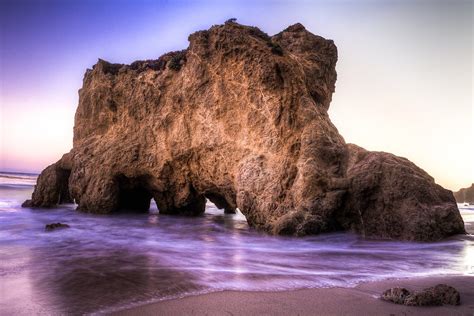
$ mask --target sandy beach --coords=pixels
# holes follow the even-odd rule
[[[474,315],[474,275],[452,276],[379,281],[361,284],[354,288],[325,288],[277,292],[247,292],[225,291],[160,302],[117,312],[114,315]],[[391,287],[400,286],[413,290],[419,290],[440,283],[445,283],[457,288],[461,294],[461,306],[411,307],[385,302],[378,298],[383,291]]]

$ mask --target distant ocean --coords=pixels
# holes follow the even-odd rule
[[[8,187],[17,188],[27,188],[29,189],[36,184],[36,181],[38,174],[30,173],[17,173],[0,171],[0,188]]]
[[[474,239],[473,235],[459,236],[438,243],[416,243],[366,240],[349,233],[337,233],[301,238],[268,236],[249,228],[242,214],[225,214],[209,203],[204,216],[196,218],[159,216],[155,205],[149,214],[92,215],[76,212],[73,204],[51,209],[29,209],[20,207],[21,203],[31,195],[37,175],[0,172],[0,315],[62,314],[100,314],[166,299],[222,290],[254,290],[275,291],[291,289],[325,287],[352,287],[363,281],[446,274],[457,275],[474,274]],[[467,228],[472,233],[474,226],[474,207],[459,206]],[[53,222],[68,223],[72,228],[45,233],[44,226]]]

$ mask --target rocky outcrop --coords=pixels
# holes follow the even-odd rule
[[[465,231],[463,223],[451,192],[436,185],[432,178],[407,160],[385,153],[368,152],[354,145],[347,145],[330,120],[327,111],[335,88],[337,52],[334,42],[312,34],[298,23],[271,37],[254,27],[229,22],[190,35],[187,50],[165,54],[156,60],[134,62],[130,65],[112,64],[102,60],[86,72],[75,117],[73,148],[69,154],[43,171],[29,206],[51,206],[59,203],[64,182],[55,172],[62,170],[69,172],[68,190],[82,212],[107,213],[122,209],[148,210],[151,198],[155,200],[161,214],[198,215],[204,213],[206,197],[228,213],[240,208],[250,226],[275,234],[305,235],[345,229],[376,237],[417,240],[434,240]]]
[[[37,184],[33,193],[31,200],[27,200],[21,205],[24,207],[50,207],[64,203],[74,203],[69,192],[68,182],[72,167],[71,156],[70,154],[65,154],[59,161],[49,166],[41,172],[37,180]]]
[[[461,302],[460,297],[460,293],[454,288],[445,284],[438,284],[438,285],[416,292],[412,292],[404,288],[400,288],[398,287],[389,289],[384,292],[381,297],[383,300],[392,302],[397,304],[401,304],[409,306],[429,306],[452,305],[460,305]]]
[[[459,191],[455,192],[454,191],[454,196],[457,202],[460,203],[465,203],[474,204],[474,182],[470,187],[461,189]]]

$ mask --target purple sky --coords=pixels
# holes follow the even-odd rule
[[[140,59],[155,59],[165,52],[188,47],[187,35],[234,17],[242,24],[256,25],[271,35],[296,22],[301,22],[312,32],[334,40],[339,49],[338,78],[335,97],[330,110],[331,118],[347,141],[356,143],[372,150],[383,150],[407,157],[434,176],[438,183],[454,190],[474,182],[474,172],[472,163],[474,135],[472,90],[473,38],[473,1],[217,1],[78,1],[43,1],[1,0],[0,5],[0,152],[0,170],[21,171],[39,171],[69,150],[72,144],[73,119],[83,75],[99,58],[121,63],[128,63]]]

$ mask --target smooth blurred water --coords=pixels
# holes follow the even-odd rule
[[[164,299],[221,290],[259,290],[272,291],[288,289],[322,287],[351,287],[363,281],[444,274],[474,274],[474,236],[456,236],[446,241],[435,243],[414,243],[365,240],[353,234],[339,233],[303,238],[290,238],[270,236],[249,229],[242,214],[228,215],[208,204],[205,216],[195,218],[160,216],[154,206],[151,214],[132,214],[94,215],[75,212],[75,205],[69,205],[53,209],[24,209],[19,206],[32,192],[35,177],[31,175],[16,175],[0,173],[0,315],[7,315],[106,313],[123,308]],[[474,207],[460,207],[468,230],[473,231]],[[54,222],[68,223],[72,228],[48,232],[44,230],[44,225]]]

